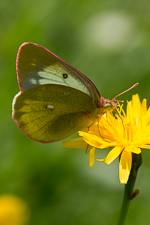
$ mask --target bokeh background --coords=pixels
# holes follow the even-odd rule
[[[34,42],[47,48],[81,71],[95,83],[102,96],[106,98],[111,98],[138,82],[139,86],[119,98],[126,100],[131,100],[132,94],[139,93],[141,100],[146,97],[150,106],[150,1],[146,0],[106,0],[27,0],[23,1],[17,0],[0,1],[0,125],[0,194],[12,194],[24,200],[30,209],[30,216],[29,225],[47,225],[51,224],[66,225],[74,225],[78,224],[94,225],[99,224],[104,225],[117,224],[123,196],[124,185],[119,184],[118,171],[118,159],[109,166],[99,162],[95,163],[94,167],[88,168],[88,157],[83,149],[62,149],[62,142],[50,144],[41,144],[30,140],[19,129],[11,117],[13,96],[19,91],[17,80],[15,64],[18,48],[24,42]],[[133,225],[150,224],[150,219],[149,215],[150,209],[150,153],[147,149],[142,151],[143,163],[139,171],[135,187],[140,189],[140,195],[134,199],[130,207],[125,225]],[[102,158],[106,156],[107,150],[99,150],[96,158]]]

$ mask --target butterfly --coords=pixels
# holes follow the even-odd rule
[[[32,43],[27,43],[22,44],[19,48],[17,56],[16,65],[17,76],[20,92],[14,97],[12,109],[13,107],[12,117],[22,131],[32,140],[44,143],[48,143],[62,140],[72,135],[83,128],[88,127],[98,118],[98,115],[102,115],[108,110],[116,107],[115,99],[117,96],[111,100],[105,99],[101,97],[99,92],[91,80],[75,68],[42,46]]]

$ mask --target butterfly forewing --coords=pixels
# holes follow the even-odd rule
[[[100,105],[99,96],[100,96],[98,91],[94,84],[84,75],[73,67],[71,66],[48,50],[38,45],[31,43],[25,43],[20,46],[17,57],[17,68],[18,80],[20,87],[21,91],[25,90],[31,87],[44,84],[51,84],[62,85],[74,88],[83,92],[93,98],[93,99],[98,107]]]

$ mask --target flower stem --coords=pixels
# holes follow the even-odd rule
[[[135,197],[138,195],[139,191],[138,189],[134,191],[133,190],[135,183],[137,175],[138,168],[140,167],[142,163],[142,159],[141,154],[136,154],[132,153],[132,166],[129,178],[127,184],[125,184],[124,194],[122,206],[120,215],[118,223],[118,225],[122,225],[126,222],[125,221],[127,214],[129,206],[130,201]]]

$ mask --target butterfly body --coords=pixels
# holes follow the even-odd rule
[[[96,118],[97,120],[98,114],[104,114],[104,105],[102,104],[100,95],[94,84],[84,75],[79,71],[43,47],[32,43],[23,43],[19,49],[17,57],[17,76],[20,89],[20,93],[15,96],[13,103],[13,118],[21,130],[23,130],[26,135],[33,140],[45,143],[62,140],[72,135],[87,126],[90,126]]]

